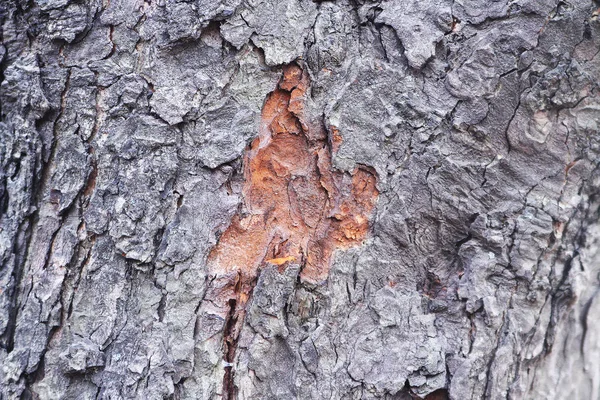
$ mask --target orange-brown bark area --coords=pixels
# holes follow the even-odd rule
[[[242,281],[254,278],[261,264],[266,263],[283,266],[289,262],[302,265],[301,278],[306,281],[319,282],[327,277],[333,252],[337,249],[345,249],[360,244],[367,235],[370,216],[378,196],[375,174],[366,169],[358,168],[351,174],[335,171],[331,162],[331,149],[341,138],[336,128],[332,128],[333,136],[329,142],[325,129],[308,129],[318,124],[308,124],[304,117],[304,105],[309,85],[308,75],[298,66],[293,64],[284,68],[284,74],[276,90],[269,94],[262,111],[262,120],[259,135],[251,145],[245,156],[244,169],[245,183],[243,188],[244,212],[236,215],[209,256],[209,265],[212,273],[241,272]]]
[[[304,110],[309,82],[308,75],[297,65],[293,64],[284,68],[283,76],[276,89],[268,95],[263,108],[259,134],[249,147],[244,160],[243,212],[235,216],[208,257],[209,273],[214,276],[228,276],[231,282],[216,293],[216,301],[228,304],[224,342],[225,361],[232,362],[248,299],[251,295],[260,266],[269,263],[283,269],[290,263],[301,265],[301,280],[317,283],[326,279],[334,251],[358,245],[365,239],[369,228],[369,219],[378,197],[375,174],[365,168],[358,168],[350,174],[334,170],[332,166],[332,149],[337,147],[342,137],[334,127],[330,139],[321,124],[309,124],[306,120]],[[225,397],[232,397],[232,370],[226,369],[224,388]],[[318,129],[308,128],[319,125]]]

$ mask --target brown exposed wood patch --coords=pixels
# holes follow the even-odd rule
[[[304,116],[304,104],[309,83],[308,75],[296,64],[285,67],[283,77],[276,90],[269,94],[263,109],[260,133],[245,155],[245,184],[243,190],[245,213],[235,216],[209,257],[210,270],[215,273],[241,272],[245,279],[253,279],[259,266],[266,260],[281,266],[281,260],[303,265],[302,280],[320,282],[326,279],[334,249],[346,249],[359,244],[365,239],[369,226],[369,218],[378,196],[375,173],[365,168],[358,168],[351,174],[335,171],[331,162],[331,147],[324,129],[315,132],[310,130]],[[332,143],[335,148],[342,139],[336,127],[332,127]]]
[[[208,264],[211,275],[235,277],[230,286],[236,289],[223,291],[220,300],[234,305],[227,318],[229,325],[225,337],[225,360],[231,363],[235,357],[231,347],[237,340],[245,312],[245,306],[252,292],[260,266],[269,263],[283,269],[289,263],[302,265],[301,280],[318,283],[327,278],[333,253],[337,249],[346,249],[360,244],[366,237],[369,227],[369,219],[378,197],[375,173],[366,168],[357,168],[351,174],[334,170],[332,166],[332,150],[339,146],[341,136],[336,128],[332,126],[330,139],[324,128],[315,129],[309,128],[320,124],[308,124],[304,111],[309,81],[308,74],[295,64],[284,67],[283,76],[277,88],[269,94],[262,111],[260,132],[246,153],[244,161],[244,185],[243,189],[244,211],[235,216],[209,256]],[[232,374],[230,369],[226,375],[225,392],[231,392]]]

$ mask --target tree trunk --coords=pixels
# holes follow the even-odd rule
[[[0,57],[0,399],[600,399],[600,90],[600,4],[590,0],[350,0],[328,1],[288,0],[5,0],[0,5],[1,36]]]

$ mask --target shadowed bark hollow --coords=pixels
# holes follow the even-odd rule
[[[600,399],[600,170],[600,3],[590,0],[344,0],[334,1],[278,0],[145,1],[141,0],[9,0],[0,2],[0,400],[31,399]]]

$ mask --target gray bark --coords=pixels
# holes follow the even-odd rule
[[[221,399],[600,399],[600,133],[600,3],[588,0],[350,0],[328,1],[290,0],[8,0],[0,2],[0,399]],[[248,191],[259,149],[253,145],[276,129],[302,145],[280,159],[289,190],[271,211],[259,212]],[[286,103],[277,126],[266,124],[269,102],[281,96]],[[248,216],[279,216],[255,231],[247,226]],[[359,176],[376,181],[377,189],[356,194]],[[246,247],[261,255],[258,264],[245,256]],[[295,236],[285,233],[296,225],[306,228]],[[294,226],[282,223],[288,206]],[[302,256],[286,258],[294,245]]]

